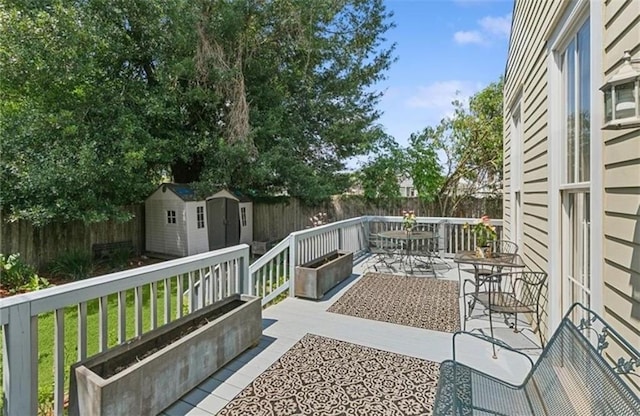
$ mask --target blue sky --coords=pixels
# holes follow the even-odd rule
[[[451,101],[455,98],[456,91],[460,91],[462,97],[468,97],[499,78],[504,72],[505,67],[513,2],[509,0],[385,0],[387,9],[393,11],[396,26],[386,34],[389,42],[395,42],[397,60],[388,73],[388,79],[377,86],[386,92],[378,107],[384,113],[379,122],[404,148],[411,133],[421,131],[424,127],[437,124],[441,119],[452,111]]]

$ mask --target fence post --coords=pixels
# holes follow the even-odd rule
[[[4,326],[3,331],[4,336],[3,343],[3,364],[4,368],[3,381],[4,400],[3,407],[3,415],[37,415],[38,387],[38,332],[37,316],[31,317],[30,302],[25,302],[8,308],[8,324]]]
[[[338,250],[343,250],[344,248],[344,243],[343,228],[338,228]]]
[[[289,289],[289,296],[291,297],[295,296],[295,273],[297,252],[298,238],[297,233],[291,233],[289,240],[289,266],[290,270]]]

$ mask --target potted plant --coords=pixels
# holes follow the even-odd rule
[[[403,211],[403,219],[402,228],[409,233],[412,231],[415,226],[417,222],[415,214],[413,210],[407,210]]]
[[[466,230],[470,228],[475,238],[476,246],[476,254],[480,257],[488,257],[491,255],[490,250],[490,244],[497,239],[497,231],[495,226],[491,224],[491,218],[487,215],[483,215],[477,223],[471,226],[466,222],[463,228]]]

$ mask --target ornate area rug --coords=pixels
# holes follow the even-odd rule
[[[425,277],[403,276],[375,273],[367,273],[331,306],[327,311],[357,317],[444,332],[454,332],[460,329],[459,296],[459,282]]]
[[[222,415],[364,415],[431,415],[436,392],[439,369],[438,363],[366,347],[315,335],[307,334],[277,361],[242,391],[217,414]]]

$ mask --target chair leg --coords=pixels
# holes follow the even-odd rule
[[[467,313],[467,308],[466,297],[463,291],[463,296],[462,300],[463,304],[463,331],[466,331]]]
[[[490,308],[489,309],[489,316],[490,326],[491,338],[494,339],[494,333],[492,319],[492,312]],[[492,358],[497,360],[497,356],[495,347],[495,343],[492,342],[492,346],[493,354]]]

